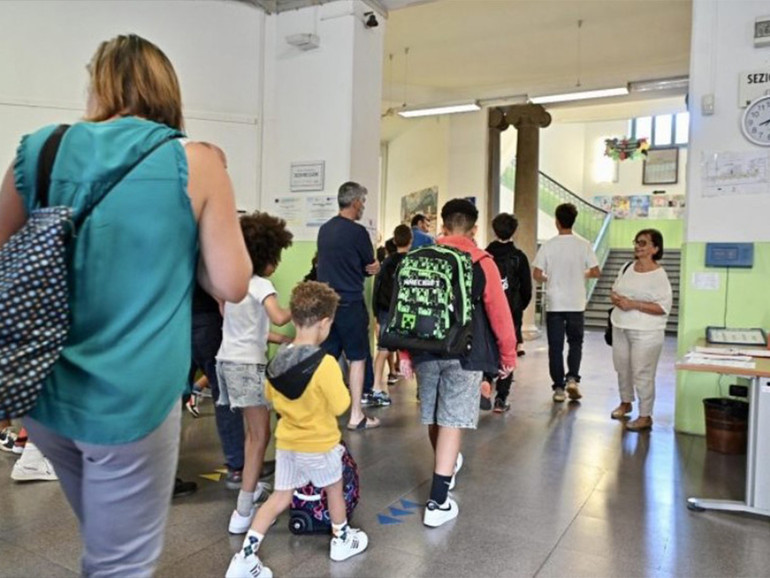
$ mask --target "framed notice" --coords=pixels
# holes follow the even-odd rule
[[[324,185],[325,161],[316,161],[314,162],[303,162],[291,163],[290,188],[291,192],[314,191],[323,191]]]
[[[644,163],[643,170],[642,184],[646,185],[669,184],[676,184],[678,181],[678,159],[679,147],[649,149]]]

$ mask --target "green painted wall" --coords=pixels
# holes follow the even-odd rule
[[[609,238],[610,249],[632,249],[632,241],[638,231],[645,228],[653,228],[657,229],[662,233],[664,240],[664,248],[676,249],[680,249],[683,243],[684,221],[677,219],[658,220],[656,219],[639,219],[635,220],[625,219],[613,219],[610,225]]]
[[[766,296],[770,283],[770,243],[754,243],[754,266],[750,269],[705,268],[705,243],[685,243],[682,248],[682,271],[681,275],[678,344],[678,357],[682,356],[694,347],[698,338],[705,337],[705,329],[708,325],[742,327],[760,327],[770,330],[770,302]],[[679,372],[677,376],[675,426],[677,431],[705,435],[705,427],[702,398],[727,396],[729,384],[740,382],[735,377],[727,376],[721,378],[714,374],[691,372]],[[718,273],[720,280],[718,290],[710,291],[693,289],[691,281],[693,274],[698,272]]]

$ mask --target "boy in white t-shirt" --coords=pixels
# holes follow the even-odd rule
[[[241,534],[247,531],[254,517],[257,503],[267,498],[267,486],[261,483],[257,485],[270,435],[269,404],[265,397],[265,374],[268,341],[281,343],[290,340],[281,335],[270,332],[270,323],[281,327],[291,320],[290,311],[279,306],[274,286],[268,278],[276,270],[283,249],[291,245],[292,233],[287,230],[285,221],[264,213],[256,212],[242,217],[240,221],[246,245],[253,264],[253,272],[247,295],[240,303],[224,303],[222,341],[216,357],[216,369],[220,392],[218,404],[242,409],[246,427],[242,484],[228,527],[230,533]]]
[[[600,277],[601,273],[595,253],[587,241],[572,234],[572,229],[578,213],[577,208],[570,202],[558,206],[555,211],[556,225],[559,234],[542,245],[533,262],[533,276],[535,280],[546,284],[546,321],[549,350],[549,369],[552,382],[553,402],[564,402],[567,394],[573,401],[582,398],[579,388],[584,328],[584,313],[586,305],[586,279]],[[567,359],[567,372],[565,377],[563,354],[565,335],[569,348]]]

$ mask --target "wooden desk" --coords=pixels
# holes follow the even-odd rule
[[[688,498],[688,508],[695,511],[714,510],[745,512],[770,517],[770,358],[753,358],[757,365],[753,369],[722,366],[717,363],[711,365],[689,364],[685,362],[677,362],[676,370],[714,373],[740,376],[750,378],[748,438],[746,484],[745,501],[704,499],[692,497]],[[700,340],[698,345],[704,345]],[[752,349],[744,347],[740,349]]]

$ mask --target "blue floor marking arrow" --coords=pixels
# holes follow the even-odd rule
[[[402,507],[409,509],[413,509],[422,507],[422,504],[417,503],[404,499],[400,499]]]
[[[391,515],[396,516],[405,516],[415,514],[413,513],[415,512],[399,509],[392,506],[389,508]]]
[[[381,525],[388,525],[397,524],[401,523],[401,520],[380,514],[377,515],[378,519],[378,520]]]

